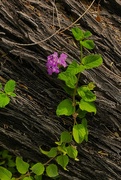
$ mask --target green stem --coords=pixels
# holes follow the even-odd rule
[[[80,72],[77,77],[77,81],[74,91],[72,99],[73,101],[73,106],[76,107],[76,98],[75,98],[78,86],[78,83],[80,78],[81,72]],[[80,64],[81,62],[81,61],[83,57],[83,49],[81,43],[80,46]],[[73,115],[74,122],[74,126],[76,123],[76,118],[77,116],[76,109],[75,107],[75,111]]]
[[[57,154],[56,156],[51,158],[45,163],[44,162],[44,166],[48,165],[51,161],[57,157]]]

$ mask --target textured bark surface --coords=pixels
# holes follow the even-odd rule
[[[45,162],[47,158],[39,153],[39,146],[52,147],[62,131],[71,127],[72,123],[70,118],[58,118],[55,114],[55,110],[58,104],[65,96],[59,81],[56,76],[52,77],[48,76],[45,68],[46,56],[56,51],[61,53],[65,51],[68,55],[68,64],[75,58],[79,61],[79,52],[75,45],[69,28],[64,30],[69,26],[84,13],[92,1],[66,0],[59,1],[54,5],[54,1],[46,0],[16,0],[0,0],[0,63],[1,67],[0,72],[0,80],[3,84],[10,79],[14,79],[17,83],[16,93],[18,98],[13,99],[9,105],[5,108],[0,110],[0,146],[8,149],[16,155],[21,155],[32,160]],[[101,6],[100,16],[101,20],[97,17],[97,4],[95,3],[88,11],[77,23],[82,29],[91,31],[96,44],[94,52],[102,54],[104,62],[102,66],[96,69],[84,72],[81,80],[84,84],[91,81],[95,82],[97,86],[95,90],[97,97],[96,103],[98,111],[96,117],[88,117],[89,121],[89,141],[78,146],[80,162],[75,162],[71,161],[68,168],[69,172],[60,171],[62,179],[85,180],[116,180],[121,179],[121,33],[121,0],[114,0],[108,1],[104,0],[100,2]]]

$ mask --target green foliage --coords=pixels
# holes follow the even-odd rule
[[[92,54],[87,56],[86,56],[82,59],[82,63],[85,68],[86,69],[90,69],[95,68],[101,65],[102,63],[102,59],[101,55],[95,54],[94,55]]]
[[[63,143],[63,142],[66,143],[70,143],[72,140],[72,136],[69,132],[65,131],[61,133],[61,137],[60,142]]]
[[[69,161],[69,159],[67,155],[62,155],[64,154],[57,156],[56,160],[58,164],[62,166],[64,170],[67,170],[66,167],[68,165]]]
[[[10,180],[12,176],[12,173],[5,168],[0,166],[0,179],[3,180]]]
[[[44,172],[45,168],[43,164],[41,163],[37,163],[33,165],[31,169],[33,173],[35,173],[37,175],[42,175]]]
[[[91,54],[84,56],[83,53],[83,49],[88,49],[88,51],[94,49],[95,45],[92,39],[87,39],[92,35],[90,31],[84,31],[77,27],[73,27],[71,31],[76,41],[78,41],[80,46],[80,63],[76,60],[72,61],[68,66],[64,72],[59,72],[58,78],[64,82],[64,90],[70,97],[61,101],[57,107],[56,114],[58,116],[64,115],[65,116],[71,116],[73,119],[73,125],[70,132],[66,131],[62,132],[60,136],[59,141],[55,142],[55,147],[50,148],[50,150],[46,151],[40,148],[41,153],[49,158],[48,162],[43,163],[39,162],[35,163],[30,163],[26,162],[20,157],[14,157],[9,154],[7,150],[0,151],[0,180],[42,180],[43,176],[47,176],[51,178],[57,178],[59,174],[57,165],[61,166],[66,171],[69,164],[70,158],[76,160],[74,161],[79,161],[78,157],[78,153],[77,146],[72,145],[74,140],[78,145],[84,141],[88,142],[88,127],[87,122],[86,115],[90,113],[96,114],[97,110],[94,101],[96,100],[96,96],[93,91],[95,87],[95,83],[91,82],[86,85],[79,85],[80,76],[82,72],[89,69],[96,68],[102,64],[102,59],[101,55],[97,54]],[[2,108],[6,106],[10,102],[10,98],[16,96],[15,92],[14,94],[16,84],[14,80],[10,80],[4,85],[4,88],[0,82],[0,107]]]
[[[83,31],[79,28],[77,27],[75,27],[71,29],[72,33],[74,37],[77,41],[83,40],[85,38],[84,34],[85,35]]]
[[[83,119],[81,124],[77,124],[73,126],[73,135],[74,139],[77,143],[81,143],[85,140],[86,142],[88,139],[88,132],[87,125],[87,121],[85,118]]]
[[[49,157],[51,158],[56,156],[57,154],[57,148],[55,147],[53,147],[49,150],[51,151],[45,151],[41,148],[40,147],[40,151],[43,155],[44,154]]]
[[[57,116],[64,115],[69,116],[73,114],[74,113],[74,109],[75,109],[73,105],[71,100],[70,99],[66,99],[62,101],[61,101],[57,108],[56,112]]]
[[[46,169],[47,176],[51,177],[55,177],[58,176],[58,169],[57,165],[53,164],[51,164],[47,166]]]
[[[70,88],[74,89],[77,82],[77,77],[76,76],[71,74],[67,71],[59,73],[58,78],[59,79],[65,81],[65,84]]]
[[[14,80],[11,80],[7,81],[7,82],[4,87],[3,89],[1,82],[0,85],[0,108],[4,108],[8,103],[9,105],[10,99],[10,97],[15,97],[16,95],[14,92],[16,84]]]
[[[82,86],[78,88],[77,87],[77,91],[79,95],[83,100],[88,102],[92,102],[96,100],[96,95],[90,90],[88,86]]]
[[[90,50],[93,49],[94,49],[95,45],[93,41],[94,40],[83,40],[85,41],[80,41],[80,44],[84,47]]]
[[[67,148],[67,155],[71,158],[72,158],[77,161],[78,161],[77,155],[78,157],[78,152],[75,146],[69,145]]]
[[[86,111],[92,113],[90,112],[94,112],[96,115],[96,110],[97,112],[96,107],[94,103],[95,102],[87,102],[82,99],[81,100],[79,103],[79,107],[82,111]]]
[[[23,161],[21,157],[17,157],[16,160],[16,167],[18,171],[20,174],[24,174],[28,172],[29,166],[29,164]]]

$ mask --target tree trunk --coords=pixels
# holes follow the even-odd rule
[[[39,152],[39,147],[43,146],[47,148],[54,146],[54,142],[58,140],[59,136],[62,131],[67,130],[72,126],[71,118],[62,117],[58,118],[55,113],[56,108],[59,102],[66,96],[61,88],[60,81],[54,76],[49,76],[46,71],[45,63],[48,55],[54,52],[64,52],[68,54],[68,64],[74,59],[79,60],[79,52],[74,44],[72,36],[70,32],[70,26],[78,25],[84,30],[88,30],[92,32],[96,47],[93,53],[100,53],[103,57],[104,62],[102,66],[98,68],[84,72],[80,81],[84,84],[91,81],[95,82],[97,86],[95,90],[97,97],[96,103],[97,109],[97,113],[95,117],[88,117],[89,123],[89,142],[80,144],[78,148],[80,162],[71,161],[68,167],[69,171],[60,170],[62,179],[85,180],[116,180],[121,179],[121,38],[120,34],[121,20],[121,0],[113,0],[109,1],[103,0],[100,2],[101,10],[98,10],[98,1],[96,1],[86,13],[81,18],[80,16],[86,11],[92,1],[81,1],[69,0],[57,1],[56,5],[54,1],[48,0],[1,0],[0,3],[0,55],[0,62],[1,66],[0,75],[0,80],[3,84],[10,79],[14,79],[17,83],[16,93],[17,95],[6,108],[0,110],[0,146],[12,152],[16,155],[22,155],[24,158],[42,162],[47,161],[46,157]],[[76,24],[72,23],[80,17]]]

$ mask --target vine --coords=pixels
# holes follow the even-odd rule
[[[87,70],[98,67],[103,63],[102,58],[100,54],[91,54],[84,56],[84,49],[92,50],[95,46],[94,42],[89,38],[92,35],[90,31],[84,31],[77,27],[73,27],[71,31],[75,39],[78,43],[80,47],[80,63],[75,60],[70,64],[68,66],[66,60],[68,58],[66,54],[62,53],[59,57],[57,51],[47,57],[47,61],[46,65],[49,76],[54,73],[58,74],[58,79],[64,81],[64,88],[65,92],[71,97],[65,99],[58,104],[56,111],[56,116],[71,116],[73,121],[73,125],[71,131],[65,131],[61,133],[59,142],[55,142],[55,147],[52,147],[48,152],[40,148],[40,152],[48,157],[50,159],[44,163],[38,162],[34,164],[26,162],[20,157],[13,158],[6,149],[0,152],[1,157],[0,166],[0,180],[41,180],[44,174],[45,175],[51,178],[56,178],[59,176],[58,165],[62,167],[66,171],[68,170],[67,166],[71,158],[72,159],[79,162],[78,155],[78,148],[77,144],[79,144],[86,140],[87,143],[88,139],[87,114],[92,113],[96,114],[97,110],[94,101],[96,100],[96,96],[93,91],[96,85],[92,82],[88,83],[90,84],[80,86],[79,80],[80,80],[81,73]],[[15,83],[12,79],[6,83],[4,88],[0,85],[1,90],[0,93],[0,107],[5,107],[10,101],[10,96],[14,97],[15,93],[12,92],[15,90]],[[5,164],[7,160],[7,165]],[[64,69],[64,71],[61,70]]]

